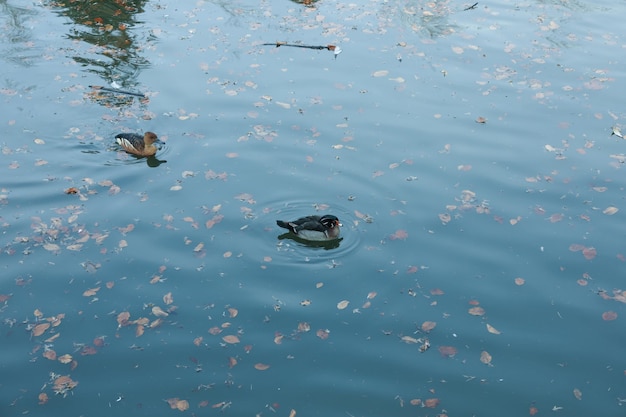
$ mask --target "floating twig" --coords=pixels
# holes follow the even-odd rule
[[[89,87],[95,90],[99,90],[109,92],[123,94],[130,95],[143,98],[147,98],[144,94],[113,88],[111,88],[103,86],[89,85]]]
[[[478,2],[474,3],[473,5],[469,6],[462,10],[465,11],[471,10],[475,9],[478,4]]]
[[[285,42],[281,42],[279,41],[274,43],[265,43],[261,45],[266,46],[274,46],[278,48],[282,46],[302,48],[318,50],[322,50],[326,49],[330,51],[334,52],[335,58],[342,52],[341,48],[335,45],[330,44],[328,45],[312,45],[292,44]]]

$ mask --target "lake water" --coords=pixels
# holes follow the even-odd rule
[[[186,415],[289,416],[476,416],[517,415],[612,416],[624,415],[626,366],[623,359],[626,256],[624,211],[626,128],[624,55],[626,36],[618,17],[626,15],[622,2],[440,2],[376,1],[348,3],[329,1],[121,2],[0,2],[1,117],[0,252],[0,416],[123,416]],[[274,222],[327,212],[342,219],[342,240],[329,245],[308,245],[284,235]],[[114,143],[116,133],[154,131],[162,141],[156,158],[133,158]]]

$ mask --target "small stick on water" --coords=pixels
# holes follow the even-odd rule
[[[282,46],[302,48],[320,50],[326,49],[335,53],[335,57],[343,51],[337,46],[332,44],[326,45],[312,45],[292,44],[285,42],[276,42],[274,43],[265,43],[261,45],[266,46],[274,46],[278,48]]]
[[[325,49],[332,50],[330,51],[335,50],[336,46],[334,45],[325,45],[327,46],[319,45],[321,46],[313,45],[291,44],[290,44],[286,42],[277,42],[273,43],[265,43],[261,45],[268,46],[274,46],[278,47],[283,46],[294,47],[312,49],[321,50]]]
[[[95,90],[99,90],[103,91],[116,93],[130,95],[139,97],[143,98],[147,98],[144,94],[123,90],[112,88],[101,86],[89,85],[89,87]]]
[[[469,6],[462,10],[465,11],[471,10],[475,9],[478,4],[478,2],[474,3],[473,5]]]

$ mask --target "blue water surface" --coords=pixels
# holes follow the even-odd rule
[[[0,259],[0,416],[85,416],[190,414],[196,415],[371,416],[621,415],[625,399],[623,347],[624,283],[623,161],[624,32],[615,18],[626,12],[617,2],[421,2],[243,1],[227,2],[0,2],[1,103],[0,220],[2,235]],[[327,212],[342,219],[342,240],[330,245],[309,245],[285,235],[275,222]],[[156,158],[134,158],[114,143],[116,133],[149,131],[162,139]]]

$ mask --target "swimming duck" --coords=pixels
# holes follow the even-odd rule
[[[306,240],[316,241],[333,240],[338,238],[340,234],[340,226],[342,226],[337,217],[333,215],[327,215],[321,216],[313,215],[300,218],[296,220],[288,222],[278,220],[276,225],[289,230],[297,236]]]
[[[158,139],[156,134],[152,132],[145,132],[144,136],[132,133],[122,133],[115,136],[116,142],[126,150],[126,152],[139,156],[151,156],[155,155],[158,149],[154,144]]]

